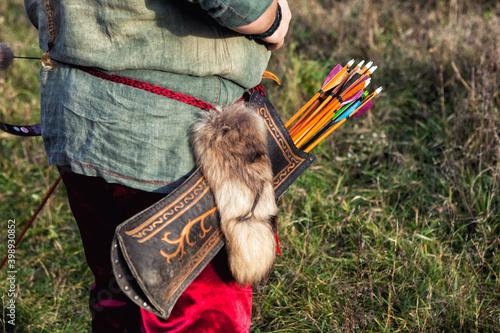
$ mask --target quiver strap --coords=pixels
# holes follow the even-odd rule
[[[163,318],[167,318],[180,295],[224,246],[224,237],[220,227],[220,219],[213,194],[199,168],[184,183],[163,199],[119,225],[116,230],[111,251],[111,255],[115,277],[122,291],[139,306]],[[315,157],[296,148],[289,134],[271,103],[260,93],[254,92],[249,102],[264,120],[268,131],[268,149],[273,171],[273,185],[276,199],[315,161]]]

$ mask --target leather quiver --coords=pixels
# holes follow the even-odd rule
[[[115,278],[122,291],[139,306],[163,318],[167,318],[181,294],[224,246],[224,237],[221,231],[219,213],[211,190],[204,176],[198,167],[188,179],[166,197],[117,226],[112,245],[111,256]],[[250,97],[249,103],[264,120],[268,131],[268,151],[271,161],[273,173],[273,186],[277,200],[284,192],[316,159],[313,155],[303,152],[295,146],[288,132],[271,103],[261,93],[255,92]]]

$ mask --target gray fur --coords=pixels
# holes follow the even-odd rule
[[[273,173],[267,150],[267,131],[263,120],[254,110],[242,103],[238,103],[219,111],[208,111],[203,119],[193,127],[192,141],[195,157],[213,192],[221,218],[221,227],[225,237],[230,269],[236,281],[241,285],[247,285],[257,283],[264,279],[274,265],[277,245],[272,222],[278,211],[272,184]]]

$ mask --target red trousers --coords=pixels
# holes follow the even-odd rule
[[[73,173],[68,167],[60,167],[59,171],[65,184],[70,205],[80,231],[87,262],[95,277],[95,282],[91,289],[89,305],[92,316],[92,332],[97,333],[140,333],[180,332],[215,333],[249,332],[251,314],[252,296],[251,288],[240,288],[231,276],[228,268],[226,252],[222,250],[191,284],[178,300],[169,318],[165,320],[138,307],[123,294],[117,284],[113,274],[110,256],[111,244],[115,229],[122,222],[161,199],[165,194],[145,192],[116,184],[110,184],[97,177],[89,177]]]

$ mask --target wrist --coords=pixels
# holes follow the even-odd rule
[[[282,14],[281,7],[278,3],[277,7],[275,19],[273,23],[269,29],[262,33],[258,34],[252,34],[247,36],[251,38],[254,39],[259,39],[261,40],[269,37],[274,34],[280,25],[282,17]]]

